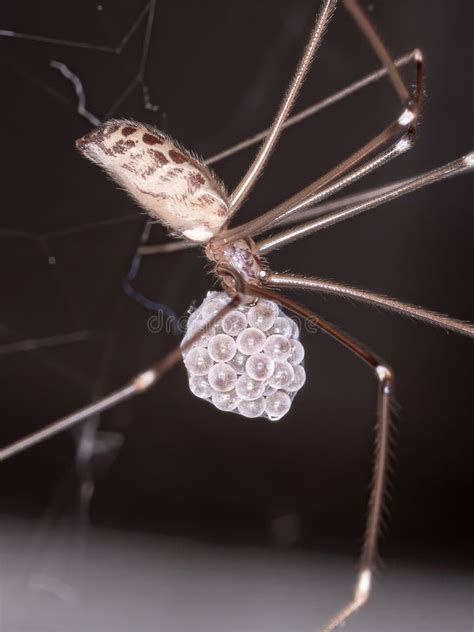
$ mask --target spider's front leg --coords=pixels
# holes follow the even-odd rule
[[[310,290],[324,294],[328,294],[350,299],[394,312],[440,328],[473,338],[474,334],[474,324],[466,322],[420,307],[413,305],[373,292],[346,285],[341,283],[315,277],[310,277],[286,274],[276,274],[268,271],[265,275],[265,282],[274,288],[286,288]]]
[[[246,285],[246,293],[276,301],[299,316],[309,321],[325,332],[361,359],[371,368],[378,382],[377,409],[377,418],[372,483],[363,549],[360,559],[360,566],[352,597],[345,606],[338,611],[321,630],[321,632],[330,632],[346,621],[349,617],[366,603],[371,593],[372,577],[374,568],[381,523],[389,450],[390,420],[390,404],[393,378],[392,371],[371,352],[366,349],[359,343],[303,306],[286,297],[264,287]]]

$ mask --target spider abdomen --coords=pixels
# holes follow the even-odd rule
[[[82,154],[100,166],[131,195],[133,199],[153,217],[168,226],[172,231],[196,242],[204,242],[211,238],[224,223],[228,215],[228,208],[226,194],[223,186],[205,164],[164,134],[149,126],[126,120],[112,120],[95,129],[77,141],[76,146]]]

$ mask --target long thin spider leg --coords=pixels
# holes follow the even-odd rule
[[[393,190],[411,181],[414,177],[410,177],[360,192],[345,196],[318,204],[306,210],[302,211],[295,216],[291,216],[282,220],[276,224],[271,226],[272,228],[286,225],[290,225],[325,215],[330,212],[346,208],[350,205],[368,200],[376,196]]]
[[[173,241],[171,240],[163,243],[147,245],[140,245],[135,253],[140,256],[160,254],[170,253],[199,247],[199,243],[188,241],[190,240],[179,240]]]
[[[321,632],[331,632],[367,602],[371,592],[371,587],[380,530],[387,470],[390,423],[389,411],[393,377],[390,369],[359,343],[303,306],[284,296],[270,290],[256,286],[247,286],[245,292],[273,300],[314,324],[364,361],[373,371],[378,383],[376,436],[375,441],[375,450],[371,489],[367,522],[359,570],[355,584],[352,599],[322,628]]]
[[[386,66],[379,69],[353,82],[344,88],[333,94],[311,105],[286,119],[282,126],[282,130],[287,129],[292,126],[300,123],[312,116],[318,113],[386,76],[388,73]],[[207,158],[204,162],[208,165],[212,165],[243,150],[248,148],[265,139],[271,131],[270,127],[244,140]],[[420,56],[421,52],[416,49],[396,59],[394,63],[396,67],[401,67],[408,64]]]
[[[282,127],[285,128],[303,121],[322,110],[378,80],[387,74],[387,68],[382,68],[369,74],[321,101],[317,102],[286,120]],[[206,165],[211,165],[225,158],[233,155],[263,140],[271,130],[267,129],[216,154],[205,160]],[[161,244],[139,247],[139,255],[159,254],[196,247],[192,242],[175,240]],[[55,237],[64,234],[92,229],[105,225],[112,225],[126,221],[134,221],[141,218],[138,214],[89,224],[74,228],[43,235],[49,237]],[[395,66],[400,67],[406,65],[419,55],[419,51],[415,50],[395,60]],[[286,218],[281,224],[297,221],[290,218]],[[0,231],[1,236],[9,231]]]
[[[414,178],[408,178],[385,185],[381,187],[377,187],[363,192],[346,196],[333,200],[318,204],[311,208],[281,220],[271,227],[278,227],[286,225],[292,225],[306,219],[312,219],[326,214],[332,211],[339,210],[347,207],[352,204],[368,200],[376,196],[393,190],[411,181]],[[185,240],[178,240],[174,241],[170,241],[138,247],[137,255],[144,256],[169,253],[193,248],[197,248],[199,244]]]
[[[307,222],[267,238],[258,244],[259,252],[264,255],[269,252],[303,237],[333,225],[339,222],[398,198],[403,195],[413,192],[423,187],[451,176],[472,170],[474,166],[474,153],[470,153],[445,165],[414,178],[394,189],[366,201],[348,206],[342,210],[331,213],[321,218]]]
[[[279,224],[282,220],[291,218],[310,206],[320,202],[355,182],[411,148],[412,144],[408,134],[391,146],[363,164],[345,175],[337,179],[329,185],[323,188],[316,186],[311,194],[306,196],[302,195],[295,196],[288,201],[284,202],[274,209],[277,220],[266,225],[264,229],[266,231]],[[222,236],[225,241],[229,241],[237,239],[242,232],[242,228],[248,227],[248,224],[242,227],[238,227],[223,234]],[[251,226],[245,231],[247,236],[255,236],[264,230],[253,230]],[[313,190],[312,185],[304,190],[311,191]],[[257,218],[255,226],[260,218]]]
[[[279,220],[283,214],[288,217],[288,207],[299,208],[298,204],[317,192],[342,175],[388,142],[395,136],[406,131],[411,136],[415,134],[422,91],[423,73],[423,59],[421,51],[416,50],[414,56],[416,63],[416,88],[413,98],[405,87],[408,98],[403,99],[404,108],[398,119],[389,125],[362,147],[321,177],[288,200],[273,209],[246,223],[230,230],[225,226],[217,236],[224,241],[232,241],[260,233]],[[390,60],[387,70],[390,77],[394,83],[394,74],[401,79],[397,69],[383,43],[370,25],[369,21],[365,18],[367,24],[370,31],[370,36],[364,31],[375,51],[383,61]]]
[[[216,239],[229,242],[257,235],[267,230],[272,226],[304,209],[309,205],[324,199],[347,184],[352,183],[358,176],[367,174],[366,165],[362,166],[362,173],[358,169],[344,176],[345,173],[386,143],[401,130],[407,130],[410,124],[406,121],[399,122],[401,118],[387,127],[383,131],[361,148],[321,177],[290,198],[286,200],[273,209],[237,227],[223,230],[217,234]],[[397,143],[390,149],[408,148],[410,144],[409,138],[405,137],[398,142],[406,143],[401,145]],[[374,165],[378,167],[378,155],[374,159]]]
[[[415,132],[419,114],[423,85],[423,56],[420,50],[416,50],[414,57],[416,64],[416,85],[414,95],[410,92],[402,78],[395,62],[378,34],[360,6],[358,0],[342,0],[345,7],[351,15],[374,51],[382,63],[387,69],[389,77],[393,86],[399,97],[401,102],[405,109],[400,118],[409,122],[409,131]]]
[[[399,72],[392,58],[381,39],[376,32],[370,21],[364,13],[356,0],[343,0],[343,4],[355,21],[384,66],[386,67],[391,81],[403,105],[408,108],[412,97],[401,77]]]
[[[349,206],[370,200],[376,197],[393,191],[412,182],[414,177],[396,181],[385,185],[335,199],[330,201],[319,203],[309,209],[300,211],[295,215],[291,215],[277,222],[268,229],[287,225],[292,225],[299,222],[323,216],[333,211],[339,211],[347,209]],[[169,253],[198,247],[200,245],[186,240],[177,240],[143,246],[139,247],[138,254],[143,256]],[[459,171],[446,175],[446,179],[452,176],[461,175],[465,171]],[[265,240],[262,240],[259,245],[263,244]]]
[[[49,438],[117,405],[121,402],[146,391],[152,386],[166,373],[181,360],[182,352],[190,348],[205,331],[232,309],[239,305],[242,301],[240,294],[237,294],[201,328],[185,342],[175,348],[161,359],[146,370],[140,373],[133,378],[124,386],[82,408],[23,438],[5,447],[0,450],[0,461],[3,461],[40,443]]]
[[[352,94],[363,87],[370,84],[386,75],[387,71],[384,67],[357,81],[338,92],[312,105],[286,120],[283,126],[285,128],[303,121],[307,118],[319,112],[325,108]],[[137,221],[141,216],[135,213],[124,217],[101,221],[40,235],[38,237],[57,237],[67,234],[91,230],[103,226],[116,224],[131,221]],[[233,155],[246,148],[251,146],[264,139],[270,130],[266,130],[205,160],[206,165],[213,164],[226,157]],[[176,240],[161,244],[151,245],[150,248],[157,248],[156,253],[169,252],[198,246],[190,242]],[[418,51],[416,50],[399,58],[394,62],[398,66],[403,66],[413,60]],[[13,231],[0,231],[0,236],[7,235]],[[34,238],[38,236],[25,233],[22,236]],[[140,247],[140,254],[154,254],[153,251],[142,252]],[[282,225],[293,220],[282,221]],[[21,233],[17,233],[20,238]]]
[[[388,72],[386,68],[381,68],[328,97],[312,105],[287,119],[281,128],[284,129],[301,122],[337,102],[379,79],[385,76]],[[143,246],[139,246],[137,254],[142,256],[169,253],[197,247],[199,245],[187,240],[171,240],[162,243]],[[231,156],[265,139],[269,132],[269,128],[210,157],[204,161],[206,165],[212,165],[227,157]],[[410,53],[399,58],[395,62],[395,66],[404,66],[420,54],[416,49]],[[298,220],[293,216],[274,223],[281,224],[293,223]],[[288,206],[286,201],[283,206]]]
[[[265,166],[272,151],[275,146],[282,131],[282,126],[293,106],[315,54],[336,6],[337,0],[324,0],[321,10],[317,16],[316,21],[305,49],[289,87],[282,101],[272,125],[271,130],[244,176],[229,197],[229,218],[237,211]]]
[[[309,209],[301,211],[296,214],[284,218],[268,228],[292,225],[306,219],[312,219],[326,214],[332,211],[345,209],[350,205],[368,200],[382,194],[390,192],[397,188],[410,182],[413,178],[407,178],[386,185],[326,202],[320,203]],[[139,246],[136,254],[140,256],[145,256],[167,254],[175,252],[199,247],[199,244],[185,240],[170,240],[162,243]]]
[[[25,339],[8,343],[0,344],[0,355],[31,351],[47,347],[61,346],[90,339],[90,332],[87,330],[83,330],[65,334],[59,334],[52,336],[29,339]]]
[[[391,147],[343,177],[337,180],[331,185],[301,201],[296,205],[285,208],[281,214],[280,218],[276,224],[278,224],[284,219],[290,218],[307,207],[321,201],[366,175],[372,171],[380,167],[410,148],[411,144],[408,138],[403,138]],[[140,247],[137,254],[154,254],[159,253],[172,252],[196,246],[196,244],[184,241],[170,242],[153,246],[144,246]],[[233,229],[222,234],[221,235],[226,241],[234,236],[234,231],[240,229]],[[266,227],[268,230],[273,224]],[[285,203],[280,205],[283,209]],[[254,233],[248,233],[249,236]]]
[[[279,219],[267,226],[266,230],[274,227],[285,221],[291,220],[298,221],[303,211],[309,207],[319,203],[345,188],[349,186],[403,153],[412,147],[412,141],[408,133],[394,144],[360,166],[334,181],[329,185],[321,189],[317,184],[314,188],[315,192],[312,192],[312,185],[307,187],[296,196],[280,204],[273,210],[278,211]],[[251,233],[255,236],[259,233]]]
[[[330,281],[316,277],[310,277],[267,272],[264,279],[265,284],[275,288],[284,288],[310,290],[325,294],[329,294],[351,299],[362,302],[378,307],[448,330],[474,338],[474,324],[468,323],[416,306],[369,291],[356,288],[337,282]]]

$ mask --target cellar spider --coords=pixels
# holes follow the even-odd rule
[[[110,121],[78,141],[78,148],[90,158],[99,163],[113,176],[155,217],[165,222],[174,233],[184,238],[176,248],[202,244],[230,301],[207,323],[205,330],[220,320],[234,307],[263,299],[274,301],[315,325],[357,356],[371,369],[378,383],[376,439],[372,487],[363,549],[352,598],[323,628],[325,632],[335,629],[366,602],[370,594],[379,533],[386,472],[393,374],[387,365],[356,341],[306,308],[277,291],[284,288],[309,290],[346,297],[380,307],[468,336],[474,336],[474,326],[433,312],[370,292],[317,278],[275,273],[262,261],[262,257],[298,239],[437,181],[474,168],[473,153],[363,200],[347,201],[342,208],[325,212],[321,216],[310,209],[409,149],[414,140],[422,95],[423,61],[421,51],[414,51],[411,57],[416,66],[416,83],[413,92],[407,87],[386,48],[355,0],[341,0],[383,64],[402,105],[399,117],[345,160],[292,197],[255,219],[236,227],[230,227],[230,223],[263,171],[284,127],[314,56],[336,7],[336,0],[324,0],[322,4],[304,52],[270,129],[248,170],[232,193],[228,195],[204,164],[154,129],[130,121]],[[118,390],[32,434],[0,450],[0,459],[3,460],[152,387],[198,339],[204,330],[199,330],[173,351]],[[129,168],[150,167],[144,152],[159,147],[166,151],[166,164],[184,165],[208,197],[207,201],[196,203],[191,195],[185,200],[187,215],[178,215],[172,194],[179,183],[169,179],[160,191],[136,187],[139,175]],[[308,220],[256,242],[254,238],[293,219],[300,219],[304,211]],[[137,156],[128,162],[128,181],[121,160],[136,148],[142,152],[143,164]],[[150,175],[140,173],[146,184]]]

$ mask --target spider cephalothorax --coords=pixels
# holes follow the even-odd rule
[[[254,241],[249,238],[227,242],[217,239],[212,239],[206,244],[205,253],[208,259],[215,264],[215,271],[218,275],[225,290],[231,294],[237,290],[236,284],[237,277],[239,281],[238,285],[249,284],[259,284],[265,273],[263,265]]]

